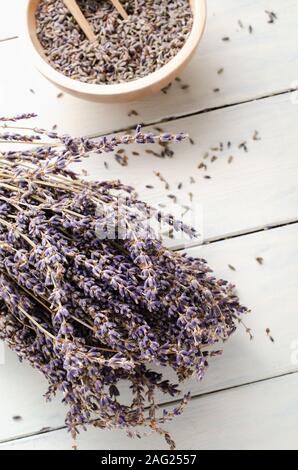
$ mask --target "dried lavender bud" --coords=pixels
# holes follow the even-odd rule
[[[261,139],[261,138],[258,131],[255,131],[253,136],[253,140],[256,141],[262,140]]]
[[[140,114],[135,110],[134,109],[132,110],[128,113],[128,117],[137,116]]]
[[[271,334],[271,332],[269,328],[267,328],[266,331],[266,333],[271,342],[274,343],[275,341]]]
[[[34,113],[25,113],[23,114],[11,117],[0,117],[0,122],[16,122],[22,120],[27,120],[38,116]]]
[[[41,137],[38,135],[21,135],[17,133],[11,133],[8,132],[4,133],[0,133],[0,140],[3,141],[7,141],[25,143],[33,142],[39,140],[41,140]]]
[[[240,143],[238,147],[239,149],[243,149],[247,154],[248,150],[247,143],[246,141],[241,143]]]
[[[22,419],[22,417],[18,415],[16,415],[12,417],[13,421],[21,421]]]
[[[268,23],[271,24],[275,23],[275,22],[278,18],[276,13],[272,11],[265,10],[265,12],[268,16]]]
[[[160,172],[158,172],[154,171],[154,173],[158,178],[159,180],[165,184],[165,189],[168,190],[170,189],[170,185],[169,184],[166,180],[162,175]]]
[[[145,76],[159,69],[170,61],[183,47],[191,31],[193,22],[193,14],[188,0],[172,0],[168,2],[162,2],[158,0],[126,0],[125,8],[129,16],[127,20],[122,19],[110,1],[78,0],[79,6],[92,27],[97,39],[95,43],[91,45],[65,5],[62,0],[41,0],[36,12],[37,35],[49,62],[56,70],[73,79],[92,84],[110,84],[128,82]]]
[[[188,393],[171,411],[158,412],[154,394],[159,391],[174,397],[179,397],[178,387],[153,370],[157,366],[170,367],[176,374],[179,383],[193,376],[202,379],[208,367],[208,360],[219,352],[213,345],[229,338],[247,310],[240,303],[233,286],[213,275],[205,260],[170,251],[164,246],[147,219],[154,219],[169,230],[170,236],[180,231],[192,238],[196,236],[194,229],[139,200],[133,188],[116,181],[85,181],[69,167],[92,153],[114,152],[119,146],[137,143],[181,142],[185,135],[143,133],[138,125],[135,135],[104,137],[97,140],[59,136],[55,133],[38,130],[53,143],[33,150],[1,152],[0,193],[0,337],[20,357],[42,373],[49,382],[48,399],[60,391],[67,409],[66,424],[73,438],[88,424],[107,429],[126,429],[130,436],[141,434],[135,428],[145,426],[163,436],[172,449],[175,444],[163,427],[166,422],[181,414],[190,398]],[[131,386],[132,403],[122,403],[120,385],[124,380]],[[163,183],[165,178],[156,173]]]
[[[174,203],[177,203],[177,196],[173,195],[175,194],[170,194],[166,196],[168,197],[168,198],[173,200]]]
[[[201,162],[200,162],[198,166],[198,169],[202,169],[207,170],[207,165],[205,163]]]
[[[163,88],[162,88],[161,92],[162,90],[162,93],[167,94],[168,90],[172,87],[172,83],[169,83],[168,85]]]

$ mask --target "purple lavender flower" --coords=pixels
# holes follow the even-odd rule
[[[147,217],[155,217],[160,223],[194,237],[196,232],[170,215],[166,215],[138,200],[132,188],[115,181],[86,182],[68,166],[93,153],[111,152],[121,144],[180,142],[185,135],[143,133],[139,125],[135,135],[104,137],[98,140],[63,136],[36,129],[38,137],[4,134],[6,140],[25,142],[26,138],[36,141],[43,133],[53,144],[32,150],[7,152],[1,156],[0,198],[0,338],[23,359],[44,374],[49,383],[48,400],[58,391],[63,393],[63,401],[68,408],[66,423],[73,437],[88,423],[103,428],[125,428],[132,435],[135,427],[148,426],[164,436],[170,447],[175,445],[162,425],[181,413],[189,400],[189,395],[183,397],[180,404],[158,416],[154,397],[156,389],[172,396],[179,396],[178,386],[149,368],[161,365],[174,369],[179,383],[195,375],[202,380],[208,367],[208,358],[221,353],[213,345],[229,338],[247,310],[240,303],[233,286],[214,277],[205,260],[174,253],[164,247],[152,228],[146,224]],[[132,393],[132,403],[122,403],[120,382],[129,382]],[[113,237],[98,237],[117,220],[121,221]],[[21,115],[9,120],[14,121],[34,115]],[[119,198],[124,199],[119,212],[118,207]]]

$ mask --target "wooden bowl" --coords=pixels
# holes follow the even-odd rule
[[[54,69],[48,62],[45,54],[36,34],[36,26],[35,13],[40,0],[28,0],[26,6],[23,36],[23,43],[27,48],[33,62],[38,69],[45,77],[64,91],[81,98],[93,101],[102,102],[120,102],[138,100],[145,96],[159,91],[170,83],[176,77],[180,74],[192,57],[200,41],[204,31],[206,20],[206,0],[190,0],[191,5],[194,17],[193,28],[184,46],[174,58],[169,62],[158,70],[145,77],[131,81],[126,83],[106,85],[88,84],[69,78]]]

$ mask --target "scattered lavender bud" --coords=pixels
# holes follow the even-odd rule
[[[128,112],[128,117],[137,116],[140,114],[135,110],[134,109]]]
[[[265,10],[265,12],[268,16],[268,23],[271,24],[275,23],[275,22],[278,18],[276,13],[272,11]]]
[[[271,332],[269,328],[267,328],[266,331],[266,333],[271,342],[274,343],[275,341],[272,335],[271,336]]]
[[[22,419],[23,418],[19,415],[16,415],[12,417],[13,421],[21,421]]]
[[[241,143],[240,143],[238,147],[239,149],[243,149],[247,154],[248,151],[247,142],[245,141]]]

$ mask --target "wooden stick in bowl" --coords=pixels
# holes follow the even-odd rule
[[[124,8],[120,2],[119,0],[111,0],[114,6],[122,17],[124,20],[128,19],[128,15]]]
[[[63,0],[65,5],[69,10],[90,42],[94,43],[97,39],[92,28],[92,27],[88,21],[83,14],[76,1],[77,0]]]

